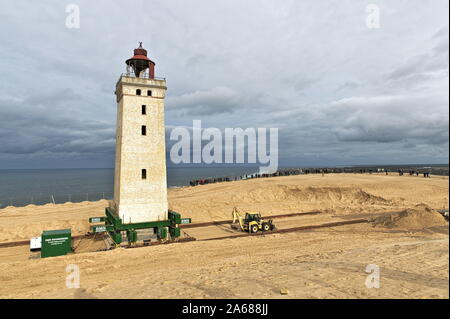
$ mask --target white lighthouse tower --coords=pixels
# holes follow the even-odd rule
[[[112,207],[124,224],[162,221],[168,219],[168,214],[165,147],[164,110],[164,101],[166,89],[166,79],[155,78],[154,73],[155,63],[147,57],[147,52],[140,43],[139,47],[134,50],[134,56],[126,61],[127,67],[127,74],[122,74],[116,85],[117,113],[116,136],[116,147],[114,189],[114,199]]]

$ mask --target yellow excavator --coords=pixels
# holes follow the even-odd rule
[[[275,226],[272,220],[267,221],[262,218],[259,212],[252,213],[246,212],[244,218],[240,211],[234,206],[232,213],[233,220],[231,226],[234,229],[239,229],[242,231],[252,233],[256,233],[260,231],[266,232],[275,230]]]

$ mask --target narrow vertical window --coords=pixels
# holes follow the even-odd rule
[[[147,96],[152,96],[152,91],[151,90],[147,90]]]
[[[142,105],[141,110],[142,115],[145,115],[146,113],[146,105]]]
[[[141,133],[142,135],[146,135],[146,127],[147,126],[143,125],[141,127]]]
[[[141,90],[139,89],[136,90],[136,95],[141,95]]]
[[[141,177],[143,180],[147,179],[147,173],[146,169],[142,169],[141,172]]]

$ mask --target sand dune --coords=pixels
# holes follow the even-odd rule
[[[345,203],[350,204],[354,203],[361,204],[383,204],[388,205],[390,201],[383,198],[383,197],[372,195],[364,191],[360,188],[354,187],[308,187],[304,188],[295,186],[276,185],[249,191],[251,192],[237,194],[232,197],[233,201],[245,201],[251,203],[261,203],[269,201],[298,201],[299,203],[306,202],[311,202],[326,201],[332,203]]]
[[[384,215],[374,219],[373,224],[377,226],[382,226],[392,228],[400,228],[404,229],[413,230],[422,229],[432,227],[446,226],[448,224],[444,217],[438,212],[434,210],[428,206],[424,204],[420,204],[413,207],[398,213]]]

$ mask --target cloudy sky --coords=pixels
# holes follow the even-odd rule
[[[131,1],[20,1],[4,0],[0,10],[0,70],[3,79],[0,83],[0,168],[113,167],[116,108],[114,90],[116,81],[125,68],[124,61],[132,55],[132,50],[141,40],[156,64],[156,76],[167,77],[166,124],[168,133],[175,126],[192,126],[192,120],[202,120],[203,127],[268,127],[279,127],[279,159],[282,166],[337,165],[399,163],[448,163],[449,122],[448,103],[449,29],[447,0],[387,1],[336,0],[224,1],[191,0]],[[66,28],[66,5],[73,3],[80,8],[80,28]],[[368,28],[366,6],[371,3],[379,7],[379,28]]]

